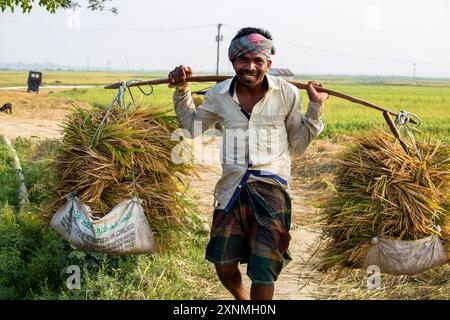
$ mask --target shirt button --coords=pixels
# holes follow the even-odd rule
[[[238,185],[238,188],[242,188],[242,186],[240,185]]]

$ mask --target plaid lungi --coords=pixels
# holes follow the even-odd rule
[[[206,259],[216,264],[221,265],[235,262],[248,263],[247,274],[254,284],[265,285],[273,284],[277,279],[283,267],[287,265],[292,259],[288,248],[291,237],[289,233],[291,218],[291,200],[288,194],[282,187],[258,181],[254,181],[246,184],[229,212],[215,209],[211,231],[211,237],[206,250]]]

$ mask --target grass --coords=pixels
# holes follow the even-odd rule
[[[9,151],[7,146],[4,142],[2,137],[0,137],[0,184],[1,188],[0,199],[0,203],[8,203],[17,207],[18,203],[18,190],[20,182],[16,174],[15,170],[13,166],[13,158]]]
[[[144,255],[115,257],[102,254],[80,252],[72,247],[53,231],[45,228],[37,212],[23,212],[17,217],[12,208],[4,204],[0,209],[0,299],[163,299],[206,299],[214,297],[219,286],[211,264],[207,263],[203,257],[207,239],[206,233],[199,230],[178,233],[177,250],[153,256]],[[66,268],[75,264],[81,268],[81,290],[70,290],[65,286],[68,276]]]
[[[33,140],[21,138],[18,138],[13,141],[13,145],[17,152],[21,161],[22,171],[26,179],[25,183],[29,194],[30,205],[34,207],[42,207],[49,202],[51,194],[51,190],[55,181],[55,175],[50,166],[54,161],[55,150],[59,147],[59,142],[55,140],[45,140],[39,143],[33,142]],[[16,172],[13,166],[13,160],[4,142],[0,138],[0,184],[2,188],[0,195],[0,205],[10,205],[14,210],[18,210],[18,196],[19,180],[16,175]]]
[[[416,114],[424,121],[420,129],[427,134],[431,134],[433,138],[440,139],[446,142],[450,142],[450,82],[447,86],[435,85],[426,86],[409,84],[402,85],[396,84],[377,84],[349,83],[341,84],[332,82],[328,83],[324,82],[324,86],[365,100],[386,108],[396,113],[403,109]],[[385,123],[381,113],[366,107],[354,104],[338,98],[331,97],[326,104],[324,115],[325,128],[321,137],[332,137],[344,134],[351,134],[368,130],[376,125]],[[306,93],[302,92],[303,101],[308,101]]]
[[[0,143],[0,180],[2,184],[2,190],[11,190],[11,192],[1,192],[0,205],[0,299],[207,299],[216,296],[219,285],[212,265],[204,260],[204,250],[209,235],[201,226],[201,222],[198,218],[198,209],[186,198],[183,203],[191,226],[182,230],[176,230],[177,244],[172,250],[165,251],[160,255],[148,255],[117,257],[101,254],[81,252],[71,246],[52,230],[45,227],[42,217],[43,204],[51,199],[51,190],[55,177],[52,172],[52,160],[59,147],[59,143],[54,140],[33,140],[20,138],[13,142],[21,160],[27,182],[31,187],[31,206],[20,211],[16,205],[17,185],[10,158],[3,143]],[[78,265],[81,270],[81,290],[69,290],[66,286],[66,280],[70,275],[65,272],[69,265]],[[33,186],[42,186],[33,192]]]

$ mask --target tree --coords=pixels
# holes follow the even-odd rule
[[[48,12],[55,13],[57,9],[74,9],[81,6],[77,1],[69,0],[0,0],[0,7],[3,13],[8,7],[13,12],[16,7],[21,7],[24,13],[29,13],[33,7],[34,4],[38,2],[38,5],[45,8]],[[105,2],[109,2],[113,0],[88,0],[87,8],[91,10],[106,10],[110,11],[114,14],[118,13],[117,7],[111,7],[107,8],[105,5]]]

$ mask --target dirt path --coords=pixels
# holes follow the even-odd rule
[[[323,276],[310,265],[308,261],[321,234],[320,228],[315,222],[319,211],[316,207],[316,201],[323,198],[327,192],[327,179],[332,179],[327,173],[333,169],[333,164],[328,161],[322,161],[326,158],[330,160],[330,153],[335,153],[339,151],[339,147],[330,147],[333,143],[326,141],[316,141],[310,148],[305,156],[298,160],[293,167],[294,179],[291,185],[291,194],[293,198],[293,207],[290,252],[294,260],[284,269],[275,285],[274,299],[293,300],[300,300],[315,299],[315,292],[318,288],[320,280]],[[190,184],[195,199],[210,223],[213,209],[213,192],[215,184],[220,177],[221,171],[220,163],[198,166],[200,178],[193,177]],[[241,270],[245,284],[248,288],[251,283],[246,275],[246,265],[242,265]],[[221,299],[232,299],[231,295],[224,290],[217,298]],[[323,156],[317,156],[317,152],[323,152]],[[300,176],[294,173],[300,171]],[[214,148],[213,143],[208,146]]]
[[[19,137],[52,138],[59,138],[61,134],[59,125],[65,116],[73,110],[74,106],[68,99],[61,97],[50,97],[45,93],[36,94],[19,92],[0,91],[0,106],[7,102],[12,103],[13,111],[11,115],[0,112],[0,134],[12,139]],[[87,106],[87,104],[81,103],[77,103],[82,107]]]
[[[80,89],[89,88],[93,88],[96,86],[88,85],[48,85],[44,86],[40,86],[39,90],[54,89],[72,89],[76,88]],[[26,86],[16,86],[14,87],[2,87],[1,86],[0,91],[19,91],[17,90],[24,91],[25,91],[29,88]]]

